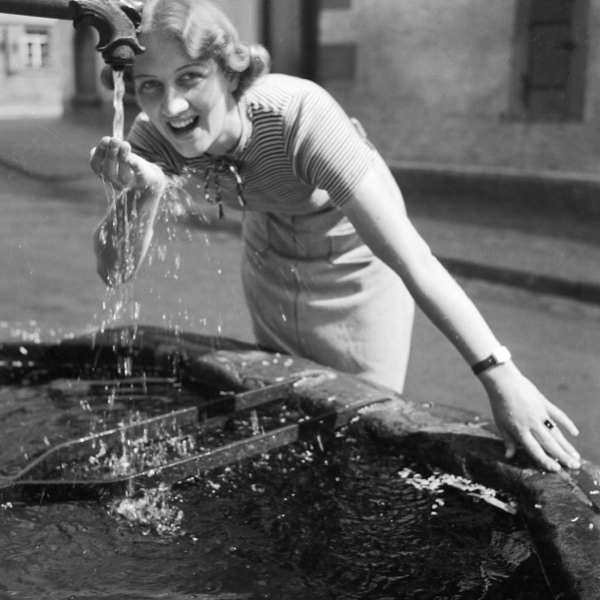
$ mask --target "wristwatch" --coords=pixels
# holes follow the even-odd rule
[[[491,355],[485,359],[471,366],[473,374],[478,375],[489,369],[502,364],[511,359],[511,352],[504,346],[502,346],[491,353]]]

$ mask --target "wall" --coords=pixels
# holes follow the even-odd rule
[[[586,96],[583,122],[540,123],[509,120],[507,116],[510,103],[511,73],[515,27],[516,0],[493,2],[476,0],[352,0],[349,10],[326,10],[321,17],[321,37],[327,42],[343,42],[353,38],[358,48],[355,81],[331,81],[324,84],[351,114],[360,119],[368,134],[388,160],[523,171],[553,170],[595,175],[600,161],[600,138],[597,134],[600,123],[600,0],[591,0],[589,22],[590,37],[586,79]]]
[[[260,39],[261,0],[213,0],[229,17],[237,29],[242,40],[248,43],[257,43]]]
[[[75,93],[75,58],[73,54],[73,43],[75,31],[73,24],[69,21],[56,21],[56,28],[57,52],[60,58],[61,80],[63,103],[71,99]]]

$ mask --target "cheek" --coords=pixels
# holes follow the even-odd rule
[[[149,116],[156,110],[156,106],[158,106],[158,102],[152,102],[152,99],[145,95],[140,94],[136,94],[136,99],[137,103],[141,110]]]
[[[211,118],[221,118],[222,114],[226,111],[227,101],[227,95],[219,86],[215,85],[204,91],[200,100],[200,104],[204,112]]]
[[[225,102],[219,102],[212,105],[210,113],[208,113],[208,120],[213,132],[217,134],[221,133],[224,128],[226,124],[227,113],[226,106]]]

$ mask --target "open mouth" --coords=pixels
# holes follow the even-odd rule
[[[182,135],[187,133],[193,130],[197,126],[199,119],[198,117],[190,117],[190,118],[174,121],[169,122],[168,126],[171,132],[175,135]]]

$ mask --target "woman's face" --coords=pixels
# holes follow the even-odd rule
[[[139,41],[147,50],[135,59],[133,75],[138,104],[162,134],[183,157],[190,158],[206,153],[217,155],[225,153],[235,145],[241,134],[241,121],[233,94],[237,86],[237,78],[232,79],[226,76],[213,59],[192,60],[186,54],[177,41],[153,34],[142,34]]]

